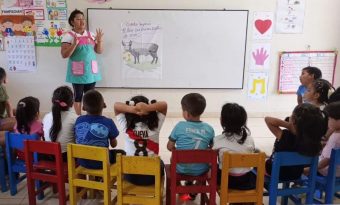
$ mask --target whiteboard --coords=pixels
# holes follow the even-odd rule
[[[95,32],[96,28],[102,28],[104,33],[104,53],[97,56],[103,76],[103,80],[97,83],[97,87],[134,88],[229,88],[242,89],[243,87],[248,16],[248,10],[155,10],[101,9],[90,8],[87,10],[89,31]],[[124,50],[124,46],[128,43],[123,35],[122,28],[130,22],[147,23],[153,25],[158,25],[160,29],[158,31],[161,37],[157,38],[159,47],[157,51],[158,57],[157,68],[143,71],[140,67],[136,68],[128,66],[143,66],[134,63],[134,57],[131,52]],[[147,62],[151,63],[152,57],[151,55],[141,55],[144,61],[143,65]],[[126,65],[126,59],[130,60],[130,64]],[[158,72],[157,76],[151,75]]]
[[[322,78],[328,81],[333,84],[334,82],[335,70],[336,66],[337,52],[335,51],[293,51],[289,52],[284,52],[280,53],[279,67],[278,88],[278,93],[296,93],[297,89],[301,84],[299,77],[301,75],[302,69],[308,66],[316,67],[320,69],[322,73]]]

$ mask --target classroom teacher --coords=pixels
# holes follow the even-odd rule
[[[96,29],[96,34],[86,30],[86,24],[84,14],[82,11],[75,9],[70,15],[68,21],[73,30],[67,32],[63,35],[61,49],[61,54],[63,58],[68,58],[67,70],[66,77],[66,82],[72,83],[74,94],[74,106],[75,112],[79,115],[81,114],[82,98],[84,93],[89,90],[94,89],[96,82],[101,80],[102,78],[98,65],[97,61],[96,54],[101,54],[103,51],[103,33],[101,29]]]

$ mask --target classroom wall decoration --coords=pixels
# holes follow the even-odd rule
[[[248,80],[248,98],[258,100],[262,100],[266,99],[268,92],[268,73],[266,72],[251,72],[253,73],[249,73]]]
[[[279,69],[279,78],[278,89],[279,93],[295,93],[297,90],[299,85],[301,84],[299,78],[301,71],[304,67],[310,66],[314,66],[319,68],[322,72],[322,78],[329,81],[333,84],[334,82],[334,76],[335,72],[337,55],[337,51],[298,51],[294,52],[283,52],[280,54]]]
[[[273,13],[271,12],[254,12],[253,25],[253,39],[271,39],[272,37],[273,17]]]
[[[276,32],[279,33],[302,33],[303,31],[304,18],[305,10],[305,0],[277,0],[276,21]]]
[[[252,46],[250,58],[250,62],[249,69],[252,70],[257,70],[261,71],[262,70],[266,70],[270,68],[270,49],[271,45],[268,43],[256,43],[252,45]]]
[[[88,2],[93,3],[99,3],[100,4],[109,2],[112,0],[88,0]]]
[[[34,22],[34,18],[33,16],[13,15],[2,15],[0,16],[0,20],[1,26],[0,24],[0,29],[2,33],[2,36],[6,37],[13,36],[34,36],[37,29],[35,24]]]
[[[147,78],[162,79],[162,68],[161,64],[162,56],[162,30],[160,25],[155,24],[147,22],[130,21],[128,22],[122,23],[121,27],[122,37],[122,46],[121,44],[122,52],[122,63],[121,67],[122,71],[122,79],[137,78]]]

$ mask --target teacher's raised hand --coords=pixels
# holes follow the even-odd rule
[[[102,42],[104,33],[103,33],[102,29],[96,29],[96,42],[97,44]]]

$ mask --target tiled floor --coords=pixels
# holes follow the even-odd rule
[[[274,136],[270,133],[265,124],[263,118],[250,118],[248,121],[248,126],[250,129],[253,137],[255,141],[256,147],[264,151],[269,155],[271,153],[272,147],[274,140]],[[182,120],[182,118],[166,118],[166,119],[162,128],[160,138],[160,155],[165,163],[169,163],[171,153],[167,151],[166,146],[167,141],[170,133],[172,129],[178,121]],[[0,204],[7,205],[28,205],[28,198],[26,186],[26,182],[22,182],[19,186],[18,190],[18,194],[14,196],[10,196],[9,192],[0,193]],[[53,195],[49,189],[50,193],[46,193],[46,196],[44,200],[38,202],[39,205],[58,205],[58,200],[57,196]],[[215,134],[220,134],[222,130],[218,118],[204,118],[202,120],[212,125],[215,130]],[[88,205],[103,204],[98,200],[84,200],[80,204],[84,205]],[[178,204],[185,204],[190,205],[199,204],[199,197],[194,201],[190,201],[182,202],[178,199]],[[118,137],[118,148],[124,149],[124,141],[122,137]],[[268,197],[264,197],[264,204],[268,204]],[[219,200],[217,199],[217,205]],[[340,201],[337,202],[340,203]]]

